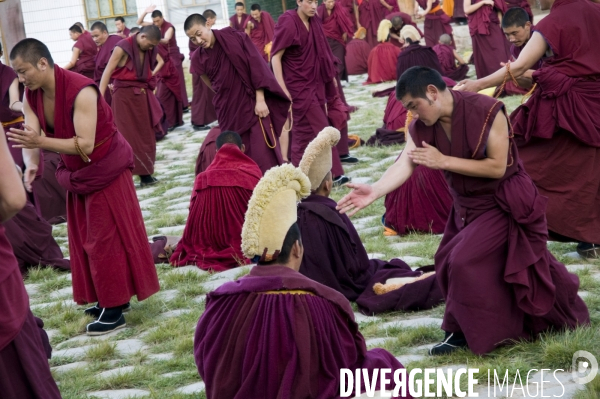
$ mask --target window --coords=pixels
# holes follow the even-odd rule
[[[120,16],[124,18],[126,26],[130,28],[136,26],[137,16],[136,0],[84,0],[88,26],[88,30],[92,24],[98,21],[105,23],[110,33],[116,32],[115,21],[114,22],[115,17]]]

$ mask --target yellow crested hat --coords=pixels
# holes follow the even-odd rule
[[[406,25],[401,29],[400,34],[400,36],[402,40],[407,40],[405,39],[410,38],[412,42],[420,41],[422,38],[418,31],[414,26],[410,25]]]
[[[380,23],[377,32],[377,41],[383,43],[381,42],[385,42],[388,39],[392,25],[391,21],[387,19],[383,19]]]
[[[300,170],[310,179],[311,190],[316,190],[321,184],[327,173],[331,171],[332,165],[332,148],[340,141],[340,131],[332,127],[325,127],[308,145],[299,164]]]

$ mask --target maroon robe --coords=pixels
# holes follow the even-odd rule
[[[375,84],[388,81],[397,81],[396,70],[396,65],[398,57],[401,53],[401,49],[387,41],[379,44],[371,50],[368,60],[368,78],[365,84]]]
[[[34,206],[28,201],[23,209],[11,219],[4,223],[7,235],[22,274],[26,276],[28,267],[46,266],[53,267],[57,269],[70,270],[70,260],[64,259],[64,255],[52,235],[52,227],[47,221],[40,217]]]
[[[177,44],[175,27],[169,22],[163,19],[163,23],[159,28],[163,39],[168,29],[172,27],[173,29],[173,35],[166,46],[168,49],[169,55],[175,69],[178,78],[180,90],[180,97],[182,100],[182,104],[185,109],[189,106],[186,86],[185,81],[185,77],[183,71],[182,62],[185,58],[183,54],[181,54]]]
[[[265,11],[261,11],[261,21],[259,22],[250,15],[248,15],[243,25],[244,31],[250,21],[253,25],[255,27],[251,30],[249,35],[252,42],[265,61],[269,62],[269,57],[265,50],[265,46],[273,41],[275,23],[270,14]]]
[[[523,169],[516,146],[511,139],[505,175],[499,179],[472,177],[450,172],[444,172],[455,201],[443,237],[435,256],[436,276],[446,299],[446,306],[442,328],[446,332],[463,332],[470,349],[476,354],[488,353],[498,346],[513,340],[526,339],[549,329],[561,330],[589,324],[589,315],[585,304],[577,294],[579,283],[578,276],[569,273],[564,265],[556,260],[547,248],[547,228],[545,214],[547,199],[539,194],[529,175]],[[411,122],[410,133],[418,147],[424,142],[436,147],[442,154],[467,159],[484,160],[487,140],[492,123],[499,112],[504,112],[504,104],[492,98],[474,93],[450,91],[454,98],[450,141],[439,121],[430,127],[418,120]]]
[[[98,302],[104,307],[115,307],[129,302],[133,295],[137,295],[138,300],[142,300],[159,291],[159,283],[147,240],[143,219],[132,181],[133,151],[114,124],[111,109],[102,97],[98,96],[97,105],[98,114],[95,141],[96,145],[89,157],[91,161],[87,164],[77,155],[61,154],[61,161],[56,172],[59,183],[67,189],[68,234],[73,281],[74,300],[79,304]],[[54,127],[48,126],[44,116],[43,93],[41,89],[26,92],[28,102],[47,136],[59,139],[70,139],[76,134],[72,118],[75,99],[83,88],[91,86],[97,89],[93,81],[55,66],[54,71],[56,89]]]
[[[337,0],[335,3],[341,5],[345,13],[352,25],[352,29],[354,33],[357,30],[356,21],[356,16],[354,12],[354,10],[355,0]]]
[[[438,58],[442,71],[442,75],[450,78],[456,81],[459,81],[465,79],[469,69],[468,65],[462,65],[458,66],[456,62],[454,54],[454,50],[451,46],[444,44],[436,44],[433,48]]]
[[[130,33],[130,29],[126,27],[122,30],[124,31],[119,31],[115,32],[119,35],[121,35],[126,36],[123,38],[125,38],[129,37]]]
[[[164,65],[156,75],[158,79],[156,90],[156,97],[162,106],[166,119],[168,128],[178,127],[183,125],[183,104],[180,87],[181,83],[174,63],[168,49],[165,45],[160,44],[158,47],[158,53],[164,61]],[[163,138],[165,134],[155,136],[158,141]]]
[[[537,87],[530,99],[514,111],[511,118],[520,152],[526,169],[542,194],[549,198],[547,213],[548,229],[572,240],[600,244],[600,115],[595,104],[600,103],[600,59],[595,38],[600,36],[600,7],[586,0],[556,0],[549,15],[536,25],[536,30],[542,34],[554,55],[544,59],[542,67],[532,74]]]
[[[423,36],[423,32],[419,28],[412,20],[411,16],[403,12],[393,12],[388,14],[386,18],[391,21],[394,17],[398,16],[403,20],[403,25],[409,25],[415,27],[421,36]],[[390,37],[389,41],[394,45],[401,48],[403,47],[403,43],[400,43],[398,39]],[[399,36],[401,29],[396,30],[392,27],[390,29],[390,33],[393,33]]]
[[[95,59],[98,49],[89,32],[85,30],[79,37],[73,46],[73,48],[78,48],[80,51],[79,57],[75,65],[70,69],[73,71],[94,80]]]
[[[531,88],[523,88],[514,84],[513,80],[509,78],[506,82],[502,93],[498,93],[500,86],[496,88],[494,95],[496,98],[500,96],[520,95],[524,95],[528,93]],[[518,58],[522,50],[528,42],[525,42],[522,46],[518,47],[511,43],[510,50],[510,54],[511,56],[510,61],[513,62]],[[543,58],[537,62],[530,69],[536,70],[540,68],[542,63]],[[533,32],[533,26],[532,29]]]
[[[219,272],[252,262],[245,258],[241,250],[241,235],[244,218],[251,195],[262,174],[257,164],[243,153],[235,144],[225,144],[217,152],[215,158],[209,167],[196,177],[190,204],[190,211],[182,237],[169,261],[175,266],[195,265],[200,269]]]
[[[296,10],[289,10],[280,17],[276,26],[272,49],[273,55],[285,48],[282,60],[282,68],[286,86],[292,98],[294,122],[291,133],[291,157],[288,157],[294,165],[298,165],[304,153],[305,148],[318,134],[321,130],[329,125],[325,109],[327,98],[327,91],[333,94],[337,91],[334,84],[337,73],[332,52],[327,43],[320,18],[313,18],[309,20],[310,30],[306,29]],[[332,158],[333,163],[332,172],[335,178],[342,175],[343,171],[337,150],[334,146]]]
[[[340,139],[337,143],[336,148],[340,156],[349,155],[348,130],[348,121],[350,118],[350,108],[342,102],[341,96],[338,95],[331,99],[328,99],[327,108],[327,115],[330,125],[334,127],[340,131]]]
[[[157,47],[150,51],[146,52],[143,65],[140,61],[140,50],[136,40],[137,34],[121,41],[117,44],[128,55],[128,59],[124,67],[117,68],[112,74],[114,90],[112,104],[112,108],[116,125],[134,151],[135,164],[132,174],[137,175],[150,175],[154,173],[154,164],[156,156],[156,137],[166,133],[161,123],[164,112],[159,102],[153,93],[154,87],[152,76],[152,71],[156,64]]]
[[[40,150],[40,163],[38,171],[39,173],[41,168],[40,176],[35,179],[33,183],[33,194],[35,206],[39,215],[41,215],[49,224],[59,224],[65,222],[67,217],[66,198],[66,189],[58,183],[56,172],[61,157],[58,153],[46,150]]]
[[[467,16],[464,11],[464,2],[459,0],[457,1],[455,0],[454,3],[453,17],[455,20],[461,18],[467,18]]]
[[[346,51],[346,40],[351,39],[354,33],[353,25],[342,5],[338,1],[329,15],[324,3],[320,5],[317,12],[323,23],[323,29],[329,45],[334,56],[341,61],[337,64],[338,76],[340,80],[347,80],[348,76],[345,63]],[[345,41],[342,35],[347,34],[347,38]]]
[[[501,64],[510,58],[510,44],[506,38],[501,28],[497,13],[499,10],[502,14],[506,11],[504,0],[495,0],[495,6],[484,5],[476,11],[468,16],[468,24],[473,46],[473,56],[477,78],[480,79],[491,74],[499,69]],[[474,5],[481,0],[473,0]]]
[[[229,130],[237,132],[242,137],[246,150],[246,154],[256,162],[263,173],[272,167],[282,163],[278,138],[284,125],[289,107],[289,100],[277,82],[267,63],[260,61],[260,55],[247,35],[229,28],[224,28],[219,30],[212,30],[216,40],[213,48],[199,48],[193,55],[192,63],[195,73],[207,75],[215,92],[213,100],[221,131]],[[254,111],[256,102],[255,93],[257,89],[264,89],[265,98],[270,114],[261,121]]]
[[[248,18],[248,14],[244,13],[243,13],[241,17],[241,20],[238,20],[238,18],[237,14],[232,15],[229,19],[230,23],[230,27],[237,31],[244,32],[244,24],[247,18]]]
[[[94,80],[99,87],[101,81],[102,75],[110,59],[112,52],[115,47],[122,39],[120,36],[114,35],[109,35],[105,43],[98,47],[98,51],[96,55],[95,60]],[[104,97],[108,104],[111,105],[112,99],[111,90],[107,89],[105,92]],[[109,83],[113,83],[113,79],[110,79]]]
[[[216,112],[213,104],[214,92],[205,84],[200,75],[195,72],[191,63],[189,69],[192,76],[192,85],[193,91],[192,100],[190,105],[191,109],[191,123],[194,125],[207,125],[217,120]],[[190,51],[189,57],[191,61],[193,53],[197,50],[199,46],[193,43],[190,38],[188,46]]]
[[[381,4],[379,0],[364,0],[358,5],[359,19],[360,25],[367,30],[365,40],[373,49],[378,44],[377,37],[377,31],[380,23],[386,16],[392,12],[399,12],[397,1],[393,0],[386,0],[386,2],[394,7],[393,11],[388,11],[388,9]]]
[[[358,75],[368,73],[368,59],[371,49],[370,45],[365,40],[359,39],[352,39],[347,45],[347,49],[346,58],[345,58],[348,75]]]
[[[406,70],[414,66],[423,66],[431,68],[442,74],[442,70],[437,56],[433,49],[429,47],[420,45],[418,41],[403,49],[401,53],[399,54],[397,62],[397,76],[399,79]]]
[[[17,75],[12,68],[1,63],[0,64],[0,123],[2,123],[4,130],[7,131],[11,128],[21,129],[24,121],[22,113],[13,111],[10,108],[10,98],[9,89],[15,79],[18,79]],[[23,170],[24,165],[23,163],[22,150],[19,148],[13,148],[13,144],[7,140],[9,150],[16,164],[20,166]]]
[[[18,265],[4,231],[4,227],[0,224],[0,291],[0,306],[3,310],[0,314],[0,376],[0,389],[3,399],[32,399],[37,398],[60,399],[61,395],[51,374],[45,347],[41,335],[42,330],[38,326],[29,308],[29,300]]]
[[[218,125],[210,129],[201,146],[199,152],[196,162],[195,172],[196,176],[200,173],[206,170],[212,162],[216,155],[216,139],[222,132],[219,125]]]
[[[436,11],[432,11],[440,7],[440,0],[434,0],[432,4],[432,8],[430,12],[425,15],[424,28],[424,34],[425,44],[430,47],[432,47],[438,44],[440,36],[444,34],[450,35],[454,44],[452,32],[452,28],[450,25],[451,19],[441,8]],[[427,7],[427,0],[417,0],[418,5],[425,10]],[[456,0],[461,1],[463,0]]]
[[[206,308],[197,325],[194,342],[194,354],[199,373],[206,385],[207,397],[248,398],[337,398],[340,393],[340,368],[366,368],[370,378],[374,368],[390,368],[392,372],[403,367],[390,353],[379,348],[367,351],[364,339],[358,329],[350,303],[339,293],[310,279],[287,267],[275,266],[255,266],[248,275],[234,282],[225,284],[207,296]],[[381,385],[378,377],[375,385],[379,390]]]

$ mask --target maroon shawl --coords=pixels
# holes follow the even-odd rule
[[[230,27],[231,27],[235,30],[242,32],[244,32],[244,24],[248,17],[248,14],[243,13],[241,18],[241,22],[238,22],[238,18],[237,14],[232,15],[229,19],[230,23],[231,23]]]
[[[249,14],[243,24],[243,30],[247,27],[248,22],[252,22],[254,26],[250,33],[250,37],[255,46],[261,50],[263,49],[266,44],[270,43],[273,39],[275,26],[275,22],[269,13],[265,11],[261,11],[261,21],[259,22],[250,15]]]
[[[86,31],[79,36],[73,47],[74,48],[78,48],[80,51],[79,57],[76,63],[72,68],[72,71],[83,75],[92,78],[94,74],[95,64],[95,58],[98,51],[97,45],[93,40],[90,33]]]
[[[17,79],[17,75],[12,68],[1,63],[0,64],[0,121],[5,123],[14,120],[22,115],[21,113],[10,110],[10,102],[9,89],[15,79]]]
[[[482,35],[490,35],[490,30],[489,25],[492,20],[491,14],[495,14],[499,10],[503,15],[506,11],[506,3],[502,0],[494,0],[494,6],[484,5],[473,13],[467,16],[470,35],[473,36],[477,34]],[[481,0],[476,0],[472,2],[475,4]]]
[[[95,64],[94,79],[97,84],[101,82],[102,75],[110,59],[113,50],[122,39],[122,38],[116,35],[109,35],[105,43],[100,46],[96,55],[95,60]]]
[[[100,145],[89,155],[91,163],[85,163],[79,155],[61,154],[61,161],[58,166],[56,173],[59,183],[69,191],[79,194],[86,194],[100,190],[108,186],[127,169],[133,168],[133,153],[131,147],[117,130],[113,120],[112,111],[102,96],[98,95],[97,104],[98,115],[96,129],[95,144],[105,141]],[[97,91],[97,87],[92,80],[55,66],[54,73],[56,89],[55,96],[54,128],[48,126],[44,117],[43,94],[42,89],[26,90],[27,100],[33,111],[38,117],[41,127],[48,137],[63,139],[71,139],[76,135],[73,118],[75,100],[80,91],[87,86],[93,86]]]
[[[330,15],[324,3],[319,6],[317,12],[322,21],[323,29],[326,37],[333,39],[340,43],[345,47],[346,43],[343,39],[343,34],[346,33],[348,38],[352,38],[354,31],[353,25],[342,5],[338,2],[336,2]]]
[[[167,21],[163,19],[163,23],[160,27],[161,35],[164,39],[166,33],[169,28],[173,28],[173,34],[171,38],[168,42],[167,46],[170,55],[180,61],[182,55],[179,50],[176,39],[176,31],[174,25]]]
[[[396,71],[399,79],[406,70],[414,66],[425,66],[433,69],[437,71],[441,74],[443,74],[443,72],[436,54],[430,47],[420,45],[418,41],[403,49],[399,55],[397,60]]]

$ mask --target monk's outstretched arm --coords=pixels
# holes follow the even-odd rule
[[[280,86],[289,99],[292,100],[291,96],[285,84],[285,81],[283,77],[282,63],[282,59],[285,49],[282,49],[272,56],[271,61],[275,77]]]
[[[76,47],[73,47],[71,60],[62,68],[68,70],[69,70],[75,66],[79,57],[80,53],[80,49]]]
[[[548,45],[542,35],[538,32],[534,32],[523,50],[516,61],[510,63],[510,71],[515,78],[519,78],[537,62],[543,57],[548,49]],[[501,85],[507,71],[506,67],[502,67],[501,69],[486,77],[476,80],[463,80],[454,89],[458,90],[476,92],[486,88]]]
[[[499,112],[496,116],[491,128],[486,146],[486,158],[479,160],[461,158],[443,155],[435,147],[431,146],[424,142],[422,148],[416,148],[407,154],[415,164],[422,165],[434,169],[440,169],[468,176],[498,179],[504,176],[506,171],[509,145],[508,122],[503,112]]]
[[[116,69],[119,63],[126,54],[120,46],[116,46],[113,51],[105,69],[102,76],[99,87],[100,93],[103,97],[107,88],[114,70]]]
[[[17,213],[25,206],[26,200],[25,190],[23,188],[22,183],[7,145],[4,130],[0,123],[0,170],[2,170],[2,176],[0,179],[0,222],[5,222]]]
[[[9,88],[9,107],[12,111],[19,112],[23,113],[23,104],[20,99],[20,95],[18,78],[15,78],[11,84]]]
[[[157,64],[152,72],[152,76],[154,76],[161,70],[164,65],[165,64],[163,58],[159,55],[161,54],[157,54]]]
[[[40,157],[38,148],[30,149],[23,148],[22,151],[25,168],[23,172],[23,182],[27,191],[32,192],[32,184],[35,179],[39,166]],[[38,118],[28,105],[26,97],[23,97],[23,112],[25,119],[25,126],[29,127],[36,132],[40,132],[41,130],[40,124]],[[14,145],[11,139],[13,133],[12,129],[5,134],[9,137],[9,145]]]
[[[144,20],[145,16],[149,13],[152,13],[156,8],[156,6],[152,5],[146,8],[146,9],[141,15],[138,19],[136,23],[139,26],[148,26],[154,24],[151,22],[145,22]]]

